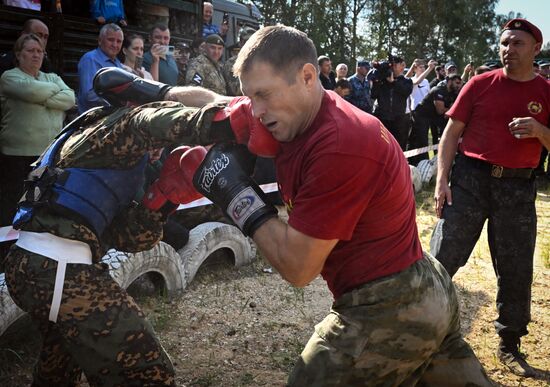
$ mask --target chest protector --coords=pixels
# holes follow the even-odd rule
[[[13,227],[18,230],[25,223],[31,220],[35,208],[45,206],[83,222],[100,236],[119,211],[127,207],[131,202],[138,190],[144,184],[144,170],[149,156],[145,154],[138,164],[132,168],[124,170],[103,168],[99,169],[87,168],[75,168],[71,167],[63,169],[54,166],[56,156],[64,143],[77,128],[82,116],[80,116],[62,131],[43,154],[25,182],[25,193],[18,205],[18,209],[13,221]]]

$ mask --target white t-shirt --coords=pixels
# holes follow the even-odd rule
[[[413,86],[412,92],[409,98],[409,105],[410,111],[414,111],[416,107],[428,93],[430,89],[428,80],[424,79],[418,84]],[[416,76],[411,79],[415,82]]]
[[[143,72],[144,76],[143,78],[149,80],[154,80],[150,72],[149,72],[143,67],[141,67],[141,71]],[[124,64],[123,65],[124,70],[139,76],[139,75],[128,66]]]

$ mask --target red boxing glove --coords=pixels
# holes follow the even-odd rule
[[[160,176],[150,187],[143,199],[143,205],[152,210],[171,213],[176,209],[178,204],[191,202],[202,197],[195,189],[192,182],[193,177],[196,170],[203,160],[207,152],[205,148],[200,146],[192,148],[186,146],[182,146],[173,150],[165,161],[161,170]]]
[[[253,115],[251,102],[248,97],[235,97],[226,108],[219,111],[214,117],[214,121],[220,121],[229,118],[231,128],[234,134],[237,143],[246,145],[251,153],[263,157],[272,158],[276,156],[279,151],[280,145],[278,142],[261,122],[260,120]]]

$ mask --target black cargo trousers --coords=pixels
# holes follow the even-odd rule
[[[493,265],[497,279],[497,294],[496,299],[498,315],[494,325],[499,336],[508,335],[519,337],[528,334],[527,327],[530,319],[531,288],[533,273],[533,260],[535,247],[537,219],[535,205],[536,191],[533,173],[529,178],[493,177],[489,164],[458,154],[452,172],[451,180],[452,206],[445,204],[441,218],[436,225],[430,242],[431,254],[442,263],[451,277],[466,263],[480,235],[486,220],[488,221],[488,241]]]

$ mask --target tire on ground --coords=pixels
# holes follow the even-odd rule
[[[190,231],[189,240],[185,247],[178,251],[183,268],[183,284],[185,288],[190,284],[203,263],[211,254],[217,250],[225,248],[230,249],[233,254],[236,268],[249,263],[256,257],[256,249],[254,244],[235,226],[217,222],[207,222],[197,226]]]
[[[184,288],[182,281],[183,275],[179,256],[173,248],[162,241],[150,250],[136,253],[126,253],[113,250],[109,250],[102,261],[110,265],[110,274],[121,287],[128,288],[136,279],[145,274],[153,272],[160,274],[164,281],[164,285],[168,296],[171,296]]]
[[[252,241],[244,236],[235,226],[217,222],[208,222],[199,225],[191,230],[189,241],[185,246],[177,252],[169,245],[161,242],[150,250],[133,254],[117,251],[113,249],[108,251],[102,261],[110,266],[110,274],[121,287],[126,288],[142,275],[153,272],[158,273],[163,279],[167,295],[171,296],[184,289],[192,281],[203,262],[214,252],[227,247],[233,254],[236,267],[250,263],[256,257],[256,248]],[[24,315],[23,311],[15,305],[8,292],[3,273],[0,273],[0,336],[18,319]]]
[[[7,286],[5,282],[5,277],[4,273],[0,273],[0,337],[8,328],[8,327],[25,314],[25,312],[18,307],[13,301],[10,296],[8,292]]]

